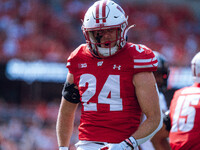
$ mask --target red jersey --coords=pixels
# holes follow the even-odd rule
[[[194,84],[193,86],[184,88],[177,91],[175,93],[170,105],[170,113],[171,125],[172,127],[170,131],[169,137],[170,141],[170,145],[172,149],[173,150],[200,150],[200,84]]]
[[[87,47],[87,45],[82,45],[78,47],[75,51],[73,51],[68,60],[67,66],[69,70],[74,76],[74,82],[78,87],[81,98],[82,110],[80,123],[79,130],[79,140],[97,141],[113,143],[117,143],[122,141],[130,136],[136,131],[140,123],[141,110],[139,105],[137,99],[135,92],[135,88],[133,84],[133,75],[140,72],[149,71],[156,71],[157,67],[157,60],[154,54],[150,49],[143,45],[138,45],[130,43],[127,43],[124,48],[120,50],[117,54],[105,59],[99,59],[92,56]]]

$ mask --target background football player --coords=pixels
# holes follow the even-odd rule
[[[168,62],[166,58],[160,53],[156,51],[153,51],[158,61],[158,64],[157,71],[155,71],[153,72],[158,86],[159,92],[159,99],[160,107],[163,113],[167,111],[168,109],[165,97],[163,93],[166,92],[167,88],[167,80],[169,76],[170,71]],[[140,145],[141,150],[161,150],[158,148],[156,148],[157,142],[158,142],[156,137],[155,139],[154,137],[159,135],[156,134],[152,139]],[[165,138],[164,140],[163,138],[162,144],[166,146],[162,146],[166,149],[163,150],[168,150],[170,149],[168,141],[169,140]],[[144,117],[143,120],[147,117],[143,116]]]
[[[162,142],[164,140],[169,136],[169,140],[170,146],[172,150],[196,150],[200,149],[200,141],[199,143],[200,135],[200,125],[199,127],[200,121],[200,52],[198,52],[193,58],[191,62],[191,66],[194,83],[192,86],[182,88],[182,89],[177,90],[174,94],[173,99],[172,98],[170,106],[170,110],[165,116],[164,123],[162,129],[156,135],[155,140],[157,141],[155,146],[160,149],[164,149],[165,147]]]

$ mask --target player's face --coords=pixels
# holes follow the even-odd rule
[[[97,43],[101,43],[99,46],[103,48],[110,48],[115,46],[116,44],[117,35],[118,33],[116,28],[113,29],[101,30],[94,31],[94,36],[97,41]]]

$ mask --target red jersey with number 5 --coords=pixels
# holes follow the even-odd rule
[[[169,136],[170,140],[170,145],[172,149],[173,150],[200,150],[200,84],[194,84],[193,86],[184,88],[177,91],[175,93],[170,105],[170,114],[171,124],[172,128],[171,128]]]
[[[138,45],[130,43],[127,43],[124,48],[120,50],[117,54],[107,58],[103,59],[96,58],[92,56],[87,47],[88,46],[84,44],[80,46],[74,51],[73,51],[68,59],[67,66],[69,70],[74,76],[74,82],[78,87],[81,97],[82,111],[79,129],[79,140],[98,141],[113,143],[118,143],[127,138],[136,131],[140,123],[141,110],[139,105],[137,99],[135,92],[135,88],[132,81],[134,74],[141,72],[148,71],[156,71],[157,67],[157,60],[154,54],[150,49],[143,45]]]

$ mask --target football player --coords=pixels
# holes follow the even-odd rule
[[[192,86],[182,88],[182,89],[177,90],[174,94],[172,101],[171,99],[170,109],[164,118],[164,123],[162,129],[162,130],[157,133],[158,135],[156,138],[157,142],[158,141],[156,146],[160,149],[164,148],[162,141],[166,139],[169,134],[169,140],[170,146],[172,150],[199,150],[200,148],[200,141],[199,143],[200,135],[200,81],[200,52],[198,52],[194,57],[191,62],[191,66],[194,83]]]
[[[73,129],[74,116],[79,102],[82,106],[79,130],[79,141],[76,145],[78,150],[133,150],[153,136],[162,126],[161,109],[160,111],[156,82],[152,71],[156,71],[158,62],[152,50],[144,45],[131,43],[126,41],[126,36],[128,31],[132,26],[128,27],[128,18],[125,14],[124,10],[117,4],[113,1],[109,0],[101,0],[94,3],[87,11],[84,17],[82,28],[86,40],[86,44],[82,44],[72,52],[67,61],[67,67],[69,71],[62,93],[62,98],[57,121],[57,135],[59,150],[68,150]],[[142,112],[146,115],[147,119],[140,125],[140,120]]]
[[[170,72],[169,67],[169,65],[165,57],[160,53],[156,51],[153,51],[158,61],[157,71],[155,71],[153,72],[158,86],[159,92],[159,99],[160,107],[163,113],[167,111],[168,109],[165,97],[163,93],[166,92],[167,88],[167,80]],[[150,140],[140,145],[141,150],[160,150],[160,149],[156,147],[158,141],[155,137],[159,135],[155,134],[155,136]],[[165,145],[165,150],[169,150],[170,149],[168,140],[165,138],[164,140],[163,138],[162,144]],[[145,120],[146,117],[144,116],[143,120]],[[158,132],[160,132],[159,130]]]

